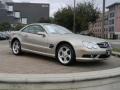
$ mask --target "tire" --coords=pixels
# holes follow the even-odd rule
[[[21,44],[19,40],[14,40],[12,44],[12,51],[14,55],[20,55],[21,53]]]
[[[67,44],[64,44],[60,45],[57,49],[56,54],[56,58],[61,64],[66,65],[71,65],[75,63],[76,62],[75,58],[75,54],[74,50],[71,45]]]

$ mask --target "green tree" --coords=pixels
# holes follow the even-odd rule
[[[0,25],[0,31],[7,31],[11,29],[11,27],[10,23],[6,22],[2,23]]]
[[[93,23],[94,23],[99,16],[99,10],[96,8],[95,7],[93,2],[85,2],[83,3],[78,3],[75,9],[76,15],[76,24],[75,28],[76,26],[76,31],[75,31],[76,33],[84,30],[88,30],[88,26],[90,22]],[[54,22],[57,24],[64,26],[69,29],[72,30],[73,26],[73,10],[74,10],[72,6],[68,6],[66,7],[61,9],[57,11],[54,15]]]
[[[14,30],[17,31],[23,28],[24,26],[25,25],[18,23],[20,24],[16,24],[14,27]]]
[[[72,30],[73,24],[73,8],[70,6],[63,8],[62,9],[57,11],[54,16],[54,21],[55,23],[63,26],[71,30]]]
[[[49,21],[51,22],[48,23],[54,23],[54,18],[53,17],[49,17]]]
[[[0,31],[3,31],[4,29],[2,25],[0,23]]]
[[[38,23],[54,23],[54,18],[52,17],[48,17],[50,18],[46,19],[42,17],[42,18],[39,19]]]

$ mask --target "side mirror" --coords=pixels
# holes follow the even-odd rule
[[[44,37],[46,36],[46,32],[39,32],[36,34],[41,35]]]

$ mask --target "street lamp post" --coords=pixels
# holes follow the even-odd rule
[[[105,0],[103,0],[103,8],[102,21],[102,35],[104,39],[104,30],[105,18],[104,19],[105,15]]]
[[[73,19],[73,31],[75,34],[75,30],[76,22],[75,24],[76,13],[75,15],[76,11],[75,13],[76,4],[76,0],[74,0],[74,7],[73,14],[74,12]]]

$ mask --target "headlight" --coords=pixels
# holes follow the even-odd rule
[[[98,45],[94,43],[85,41],[83,41],[83,46],[89,49],[97,49],[98,47]]]

